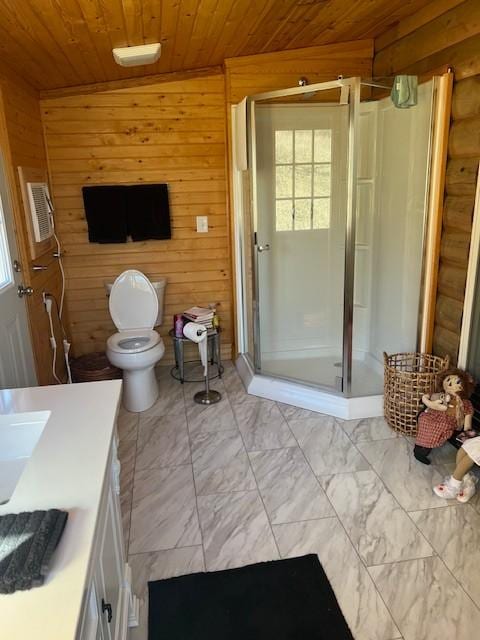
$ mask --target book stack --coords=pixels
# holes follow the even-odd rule
[[[195,322],[204,326],[209,330],[214,328],[214,324],[213,319],[215,314],[214,310],[200,307],[192,307],[183,312],[183,316],[186,320],[190,321]]]

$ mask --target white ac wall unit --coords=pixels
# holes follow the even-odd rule
[[[53,212],[47,184],[43,182],[27,182],[27,190],[29,198],[31,217],[35,240],[37,242],[42,242],[53,235],[53,229],[51,215]]]
[[[52,202],[49,194],[47,173],[45,169],[28,167],[18,167],[24,212],[24,217],[30,251],[30,259],[33,261],[46,254],[53,254],[54,246],[52,216]]]

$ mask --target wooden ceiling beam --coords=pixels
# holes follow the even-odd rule
[[[43,90],[39,93],[41,98],[55,98],[67,96],[79,95],[118,90],[144,86],[162,82],[172,82],[195,78],[200,78],[220,74],[224,71],[221,65],[192,70],[162,73],[98,83],[68,87],[57,89]]]
[[[278,52],[275,52],[275,63],[285,62],[291,59],[298,60],[299,59],[306,62],[320,58],[327,58],[332,55],[339,59],[343,56],[347,58],[358,57],[371,57],[373,53],[373,39],[365,39],[355,41],[321,45],[296,49],[290,49]],[[271,53],[265,53],[248,56],[241,56],[225,60],[225,64],[234,72],[236,67],[243,67],[251,65],[262,65],[263,62],[268,62],[272,60]]]

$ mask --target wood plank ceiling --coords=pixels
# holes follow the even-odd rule
[[[376,37],[400,20],[422,8],[432,0],[0,0],[0,56],[3,69],[20,75],[36,88],[41,90],[100,82],[166,72],[194,69],[222,64],[225,58],[366,38]],[[113,47],[150,43],[160,41],[163,47],[161,59],[156,65],[125,69],[114,64],[111,51]]]

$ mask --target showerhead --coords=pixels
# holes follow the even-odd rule
[[[304,100],[308,100],[312,98],[315,94],[317,92],[313,91],[311,92],[307,92],[301,95],[301,99]],[[298,82],[298,86],[304,87],[308,86],[308,79],[303,76],[299,78]]]

